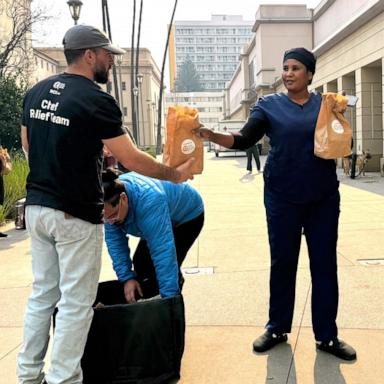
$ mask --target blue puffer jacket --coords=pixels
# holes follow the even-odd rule
[[[105,224],[105,238],[108,250],[113,262],[113,267],[120,281],[124,282],[135,277],[132,267],[128,238],[129,234],[146,240],[155,268],[161,296],[166,297],[176,296],[179,292],[178,277],[178,267],[172,227],[180,225],[197,217],[204,211],[203,201],[198,192],[186,183],[176,184],[147,177],[132,172],[120,176],[119,180],[123,181],[128,199],[129,208],[127,217],[122,225]]]

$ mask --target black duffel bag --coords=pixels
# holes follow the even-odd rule
[[[178,379],[180,375],[180,368],[184,347],[185,324],[184,305],[182,296],[162,299],[156,299],[130,304],[126,304],[123,291],[123,285],[116,281],[107,281],[99,284],[98,293],[96,303],[103,303],[104,307],[94,309],[94,315],[81,364],[83,371],[83,384],[154,384],[167,383],[172,379]]]

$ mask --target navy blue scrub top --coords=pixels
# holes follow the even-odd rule
[[[305,203],[318,201],[337,192],[339,184],[336,173],[336,165],[334,160],[325,160],[314,156],[314,133],[321,102],[321,95],[315,92],[310,94],[309,100],[303,106],[292,101],[285,93],[272,94],[261,98],[252,109],[248,122],[240,132],[244,136],[234,136],[235,142],[233,148],[242,147],[249,144],[250,139],[254,145],[265,133],[270,139],[270,150],[264,170],[265,187],[269,192],[276,193],[288,201],[295,203]]]

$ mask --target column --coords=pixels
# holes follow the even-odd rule
[[[368,170],[373,170],[378,171],[383,148],[383,128],[382,105],[382,76],[381,61],[372,64],[378,64],[363,67],[356,71],[356,87],[357,91],[356,95],[360,97],[360,110],[357,108],[357,120],[358,154],[365,150],[369,150],[372,157],[367,166]]]

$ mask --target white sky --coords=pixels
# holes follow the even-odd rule
[[[259,4],[306,4],[308,8],[314,8],[319,4],[320,0],[237,0],[179,0],[174,20],[210,20],[212,14],[222,14],[243,15],[244,20],[253,20]],[[170,20],[174,3],[174,0],[143,0],[143,9],[140,46],[149,49],[160,69],[165,46],[167,31],[167,25]],[[36,27],[33,37],[35,46],[61,46],[62,39],[67,29],[71,27],[73,23],[66,0],[34,0],[31,6],[46,9],[45,14],[53,17],[50,21]],[[122,47],[131,47],[131,36],[133,0],[108,0],[113,42]],[[82,0],[83,4],[80,16],[79,23],[90,24],[102,28],[102,15],[101,0]],[[136,12],[138,16],[140,0],[136,0]]]

